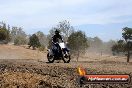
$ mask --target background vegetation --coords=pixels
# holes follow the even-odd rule
[[[107,42],[104,42],[98,37],[97,36],[93,38],[86,36],[86,34],[82,31],[77,31],[74,27],[70,25],[69,21],[64,20],[64,21],[58,23],[58,25],[54,27],[50,30],[48,35],[45,35],[43,32],[39,31],[31,35],[27,35],[23,30],[23,28],[19,27],[11,27],[5,23],[3,22],[0,23],[0,43],[3,44],[13,43],[15,45],[29,45],[29,47],[33,46],[33,49],[37,48],[41,51],[43,51],[46,49],[51,47],[51,41],[53,34],[54,36],[54,32],[57,28],[59,30],[65,42],[68,42],[67,45],[71,50],[71,54],[72,54],[75,56],[77,56],[77,61],[81,53],[84,53],[88,51],[93,52],[100,53],[101,55],[105,54],[122,55],[127,55],[127,62],[129,62],[129,60],[132,50],[132,28],[128,28],[128,27],[123,28],[123,31],[122,36],[123,40],[116,40],[118,41],[111,40]]]

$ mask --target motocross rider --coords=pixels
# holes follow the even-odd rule
[[[59,50],[60,52],[61,49],[58,43],[59,43],[59,41],[60,39],[63,43],[63,40],[58,29],[57,31],[56,29],[55,34],[52,38],[52,48],[53,54],[57,55],[56,54],[56,50]]]

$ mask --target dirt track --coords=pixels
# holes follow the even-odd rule
[[[10,45],[0,45],[0,88],[79,88],[79,87],[76,80],[78,76],[77,69],[77,67],[81,66],[82,67],[86,69],[88,75],[89,74],[130,74],[132,77],[132,63],[126,63],[124,57],[116,57],[104,55],[104,56],[95,55],[90,54],[80,58],[82,61],[79,62],[73,61],[72,62],[68,64],[64,64],[63,62],[51,64],[45,62],[47,62],[46,58],[46,54],[41,52],[36,51],[22,47]],[[87,85],[91,88],[132,88],[132,83],[128,85],[127,84],[123,85],[103,85],[105,84],[97,85]]]

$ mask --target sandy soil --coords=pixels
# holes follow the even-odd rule
[[[79,58],[79,62],[76,62],[75,58],[68,64],[64,64],[63,62],[50,64],[48,62],[47,64],[46,56],[46,52],[38,52],[37,50],[27,49],[26,48],[26,47],[10,45],[0,45],[0,88],[79,88],[79,86],[77,80],[79,73],[78,75],[77,68],[80,67],[84,67],[87,72],[87,74],[130,74],[132,77],[132,59],[130,63],[126,63],[126,57],[122,57],[105,55],[101,56],[100,54],[94,53],[90,53],[90,52]],[[98,84],[87,85],[83,88],[132,88],[132,82],[129,84],[118,84],[112,85],[114,84],[107,85],[109,84],[104,84],[96,85]]]

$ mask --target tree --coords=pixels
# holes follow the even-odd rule
[[[99,38],[97,36],[93,38],[93,41],[91,45],[93,47],[97,50],[96,51],[102,52],[103,41]]]
[[[21,27],[12,27],[11,34],[11,41],[14,42],[15,42],[16,39],[21,37],[21,39],[23,39],[27,41],[27,35],[26,34]],[[21,40],[20,39],[20,41],[21,41]],[[26,43],[27,43],[27,42],[26,41]]]
[[[2,29],[0,29],[0,40],[6,40],[7,31]]]
[[[58,24],[56,29],[59,29],[62,33],[66,42],[68,40],[68,38],[74,30],[73,26],[71,26],[69,21],[64,20],[64,21],[58,23],[60,24]]]
[[[22,45],[27,44],[27,41],[24,37],[20,36],[16,36],[14,40],[14,45]]]
[[[118,55],[120,52],[125,52],[126,50],[126,44],[124,40],[118,40],[120,41],[116,41],[118,42],[114,44],[111,48],[111,49],[113,53],[114,56],[117,52]]]
[[[132,49],[132,28],[125,27],[124,29],[123,27],[123,31],[122,36],[125,40],[127,44],[127,48],[126,46],[128,54],[127,55],[127,62],[129,62],[130,56],[130,52]]]
[[[68,45],[70,49],[71,49],[73,54],[77,54],[77,62],[80,55],[80,53],[85,51],[88,47],[87,37],[86,37],[85,33],[84,33],[81,31],[76,31],[78,32],[73,32],[68,38]]]
[[[10,40],[10,30],[6,27],[6,23],[1,22],[0,29],[0,41],[6,41],[3,43],[8,43]]]
[[[39,38],[35,35],[37,34],[33,34],[29,39],[29,48],[32,46],[34,50],[36,46],[37,48],[41,45],[39,41]]]
[[[55,27],[54,27],[48,32],[50,32],[50,36],[53,36],[55,31],[55,30],[59,30],[61,33],[65,41],[67,41],[69,36],[71,35],[72,32],[73,34],[74,30],[73,26],[71,26],[69,21],[63,20],[65,21],[59,22],[59,24]]]
[[[36,34],[38,38],[41,45],[42,46],[47,46],[48,44],[47,37],[48,36],[44,35],[44,33],[40,31],[39,30]]]
[[[74,28],[71,26],[69,21],[63,20],[65,21],[59,22],[59,24],[55,27],[54,27],[49,31],[49,35],[47,36],[48,42],[48,48],[52,47],[51,46],[52,40],[51,40],[53,35],[55,34],[55,32],[54,34],[55,30],[59,30],[61,34],[63,39],[65,40],[63,41],[67,41],[69,36],[74,32]]]

